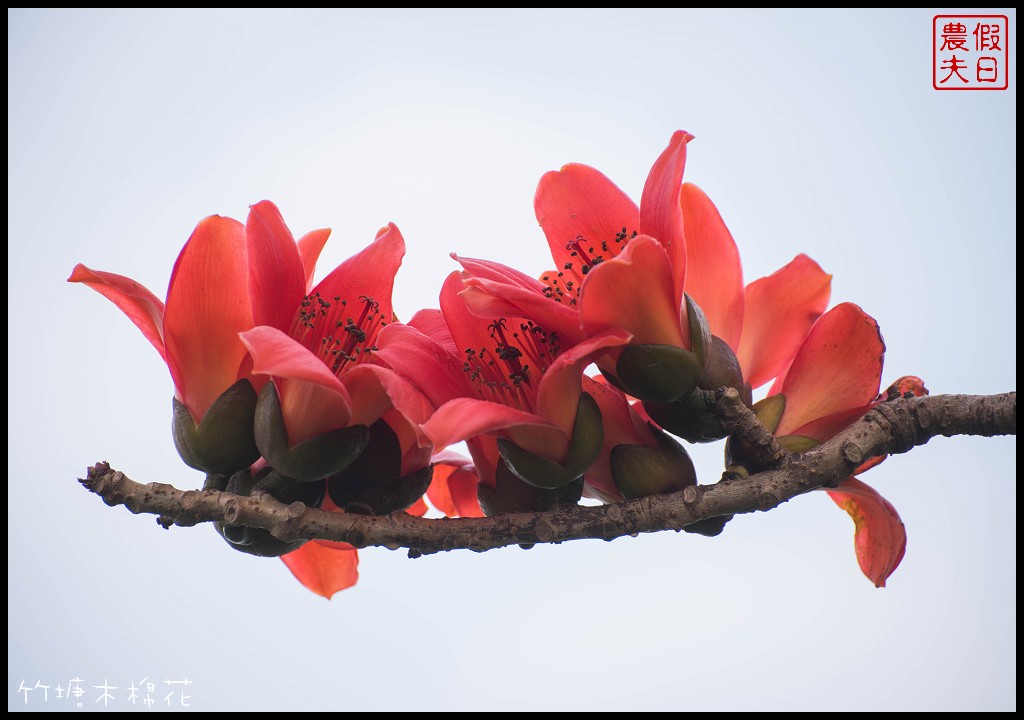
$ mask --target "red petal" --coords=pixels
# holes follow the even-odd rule
[[[423,309],[416,312],[407,324],[435,342],[454,356],[459,357],[461,352],[455,342],[440,310],[436,309]]]
[[[267,200],[251,206],[246,225],[246,238],[250,270],[249,289],[252,302],[254,325],[266,325],[288,331],[305,293],[306,288],[303,264],[295,241],[276,206]]]
[[[477,487],[479,482],[472,465],[467,461],[458,462],[440,461],[434,463],[432,480],[427,492],[427,497],[435,507],[449,517],[484,517],[477,498]]]
[[[888,400],[890,391],[902,397],[909,393],[916,397],[922,397],[930,394],[922,379],[916,376],[903,376],[898,379],[888,387],[886,391],[880,393],[876,400],[881,401]]]
[[[253,360],[253,372],[274,377],[279,394],[282,412],[290,444],[294,445],[310,437],[350,425],[353,401],[346,387],[313,352],[276,328],[261,326],[240,335]]]
[[[335,296],[354,304],[361,296],[371,298],[379,304],[380,316],[388,321],[393,317],[392,298],[394,279],[400,267],[405,251],[404,239],[395,224],[391,224],[381,230],[370,245],[341,264],[311,291],[332,302]]]
[[[906,546],[906,530],[898,514],[891,504],[872,488],[855,478],[850,478],[840,485],[840,489],[827,492],[834,502],[849,513],[855,524],[855,546],[858,562],[864,574],[878,587],[885,587],[886,580],[895,570],[903,558]]]
[[[716,207],[703,191],[692,183],[684,183],[681,189],[680,200],[684,221],[687,268],[685,290],[701,308],[708,320],[712,333],[722,339],[734,350],[738,348],[743,325],[744,303],[744,290],[739,253],[735,243]]]
[[[237,334],[254,326],[249,293],[249,269],[246,256],[245,228],[235,220],[212,215],[200,222],[179,255],[171,275],[164,315],[164,342],[168,364],[181,400],[198,422],[216,398],[238,379],[239,368],[246,351]]]
[[[640,228],[640,215],[636,204],[607,177],[592,167],[580,164],[568,164],[560,170],[546,173],[541,179],[536,192],[534,201],[536,217],[546,236],[552,256],[559,268],[569,261],[579,265],[579,259],[571,256],[567,245],[580,237],[593,244],[607,243],[608,250],[604,255],[605,259],[617,254],[620,244],[613,241],[625,227],[628,236]]]
[[[455,257],[467,271],[462,280],[466,287],[460,294],[472,313],[482,317],[492,318],[512,316],[530,319],[548,331],[557,333],[562,339],[563,347],[580,342],[583,338],[578,312],[575,308],[547,297],[545,293],[547,286],[542,282],[501,264],[488,261]]]
[[[164,303],[139,283],[126,277],[112,273],[92,270],[81,264],[77,264],[67,281],[86,284],[113,302],[138,328],[165,359],[163,332]]]
[[[600,454],[585,475],[585,481],[590,490],[589,496],[598,498],[606,502],[613,502],[623,499],[614,481],[610,465],[610,455],[613,448],[621,444],[642,444],[657,446],[651,433],[631,408],[623,393],[611,386],[587,379],[584,383],[584,390],[594,397],[601,411],[604,434],[604,440]]]
[[[342,547],[342,543],[331,543],[332,547],[320,541],[310,541],[298,549],[280,557],[295,577],[309,590],[329,600],[335,593],[355,585],[358,579],[358,551],[350,546]]]
[[[404,509],[404,513],[418,517],[422,517],[427,513],[429,509],[423,498],[419,498],[411,507]]]
[[[381,416],[392,405],[415,428],[428,420],[434,408],[426,396],[411,382],[390,368],[363,363],[342,374],[342,381],[348,390],[352,399],[352,423],[369,425]],[[421,444],[426,445],[429,441],[424,437]],[[383,402],[376,399],[377,395],[383,396]]]
[[[318,229],[307,233],[297,241],[298,249],[302,264],[305,282],[305,289],[312,289],[316,263],[331,233],[331,229]]]
[[[885,349],[876,321],[855,304],[845,303],[837,306],[821,317],[811,330],[785,376],[777,380],[771,394],[780,390],[786,395],[786,407],[775,434],[779,436],[793,433],[796,429],[820,418],[857,409],[870,404],[877,395]]]
[[[580,307],[582,324],[587,335],[595,335],[610,329],[624,329],[633,333],[633,344],[665,344],[688,348],[690,343],[685,342],[680,327],[680,310],[675,298],[671,269],[666,251],[654,238],[641,235],[630,241],[626,248],[618,257],[597,266],[589,273],[581,291]]]
[[[737,356],[747,382],[757,388],[786,370],[813,324],[824,311],[829,301],[831,276],[823,272],[815,262],[805,255],[799,255],[791,262],[771,275],[754,281],[747,286],[742,331]]]
[[[458,442],[477,436],[519,426],[534,426],[546,429],[549,436],[553,434],[565,440],[558,428],[545,418],[493,402],[471,398],[458,398],[446,403],[438,409],[423,427],[424,432],[430,437],[436,448],[441,449]]]
[[[822,443],[827,441],[865,414],[871,409],[872,405],[869,404],[848,409],[819,418],[814,419],[788,433],[795,435],[810,437]]]
[[[537,414],[551,421],[564,430],[567,435],[571,436],[575,421],[582,385],[584,369],[600,355],[604,354],[608,348],[617,347],[627,344],[631,337],[628,332],[621,330],[611,330],[595,336],[560,354],[542,376],[538,387],[536,408]]]
[[[646,181],[640,204],[640,231],[657,239],[665,248],[671,261],[671,267],[678,303],[684,285],[687,261],[683,211],[680,201],[680,194],[686,158],[686,145],[694,136],[684,131],[676,131],[672,136],[668,146],[654,163]]]
[[[384,328],[378,337],[378,350],[373,356],[388,364],[396,372],[415,384],[436,408],[452,399],[471,395],[472,391],[466,380],[461,361],[451,352],[413,327],[396,323]],[[421,317],[422,310],[412,320]]]

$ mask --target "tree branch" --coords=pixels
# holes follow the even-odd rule
[[[680,529],[707,518],[769,510],[809,490],[840,485],[864,460],[881,455],[904,453],[938,435],[994,436],[1016,434],[1016,392],[988,396],[950,395],[897,399],[881,403],[828,442],[800,455],[786,453],[741,402],[735,389],[717,391],[713,411],[724,429],[741,433],[755,447],[770,469],[744,478],[726,478],[713,485],[690,486],[680,492],[599,506],[578,506],[552,512],[504,514],[486,518],[426,519],[399,512],[386,516],[368,516],[320,511],[298,502],[285,506],[266,494],[246,498],[212,490],[179,490],[164,483],[139,484],[103,462],[89,468],[82,485],[112,506],[124,505],[130,512],[156,514],[163,527],[218,521],[264,529],[286,542],[300,538],[342,541],[357,546],[407,547],[411,557],[455,549],[486,550],[516,544],[553,543],[590,538],[609,540],[626,535]]]

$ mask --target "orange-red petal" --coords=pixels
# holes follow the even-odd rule
[[[298,549],[280,557],[284,563],[300,583],[313,592],[329,600],[336,593],[355,585],[358,579],[358,554],[355,548],[339,543],[327,543],[319,541],[310,541]]]
[[[371,298],[378,303],[380,316],[390,322],[393,315],[392,298],[394,279],[401,265],[405,252],[404,239],[395,224],[391,224],[380,230],[372,243],[355,255],[346,260],[327,276],[311,291],[331,302],[337,296],[355,306],[360,297]]]
[[[98,292],[115,304],[136,326],[165,359],[163,332],[164,303],[139,283],[127,277],[103,271],[95,271],[82,264],[77,264],[67,282],[76,282],[85,284]]]
[[[567,303],[556,302],[545,294],[547,287],[544,283],[503,265],[489,261],[453,256],[462,264],[466,271],[463,277],[465,288],[460,294],[471,312],[482,317],[492,318],[512,316],[530,319],[548,331],[557,333],[562,340],[563,347],[580,342],[583,338],[578,311]]]
[[[824,273],[814,260],[801,254],[788,264],[771,275],[754,281],[746,287],[743,326],[737,356],[746,381],[756,388],[785,371],[812,326],[828,305],[831,287],[831,275]]]
[[[440,309],[432,308],[418,310],[406,324],[410,327],[414,328],[424,335],[432,340],[454,356],[459,356],[460,352],[445,321]]]
[[[576,163],[563,166],[560,170],[546,173],[539,182],[534,201],[536,217],[544,232],[553,258],[560,269],[569,261],[578,266],[580,259],[571,255],[572,250],[566,247],[579,237],[596,246],[606,242],[608,250],[601,252],[606,259],[617,254],[621,244],[615,242],[615,237],[625,229],[627,236],[639,230],[640,216],[638,206],[607,177],[592,167]]]
[[[878,393],[885,347],[876,321],[855,304],[845,303],[835,307],[817,321],[805,340],[785,376],[778,379],[772,389],[771,395],[781,390],[786,395],[786,407],[775,435],[780,436],[790,434],[810,422],[836,414],[851,411],[869,405]]]
[[[303,265],[297,245],[278,208],[269,201],[262,201],[252,206],[246,224],[246,236],[248,259],[250,270],[249,283],[254,325],[266,325],[288,331],[291,323],[305,294],[306,286]]]
[[[735,351],[739,346],[744,316],[744,289],[739,252],[731,235],[714,204],[701,189],[690,183],[683,183],[680,194],[685,234],[687,268],[684,289],[702,309],[708,321],[712,333],[726,342]]]
[[[427,496],[433,506],[449,517],[484,517],[477,496],[478,479],[471,462],[467,460],[449,460],[438,458],[434,463],[432,480],[427,492]]]
[[[428,422],[423,425],[422,429],[432,441],[436,448],[440,449],[478,435],[493,433],[510,428],[525,426],[543,428],[550,437],[553,432],[564,445],[567,441],[560,429],[546,418],[493,402],[471,398],[457,398],[446,403],[437,409]]]
[[[549,420],[565,431],[567,436],[572,434],[582,387],[584,369],[600,355],[604,354],[608,349],[622,346],[630,342],[631,336],[629,332],[619,329],[612,329],[593,336],[558,356],[541,377],[538,388],[536,406],[537,414]]]
[[[581,291],[580,308],[582,325],[587,335],[594,335],[610,329],[624,329],[632,333],[634,344],[664,344],[688,348],[690,344],[684,340],[680,326],[680,311],[674,294],[672,272],[667,252],[658,241],[648,236],[640,235],[630,241],[626,248],[618,257],[600,264],[589,273]]]
[[[378,350],[374,353],[374,357],[385,362],[397,373],[411,382],[437,407],[454,398],[468,396],[472,392],[461,362],[452,352],[414,327],[395,323],[383,329],[378,337]]]
[[[876,491],[856,478],[849,478],[836,489],[827,492],[838,506],[846,510],[855,524],[855,548],[858,561],[863,573],[878,587],[885,587],[887,578],[895,571],[904,556],[906,545],[906,533],[905,528],[895,508]]]
[[[279,394],[282,413],[290,444],[294,445],[313,436],[348,426],[352,415],[353,399],[345,385],[328,367],[307,348],[276,328],[261,326],[240,334],[252,360],[254,373],[273,377]]]
[[[164,313],[164,343],[167,361],[181,400],[196,421],[200,421],[216,398],[238,379],[239,368],[246,351],[237,334],[254,326],[249,291],[249,270],[244,226],[235,220],[218,216],[210,216],[199,223],[179,255],[172,271]]]
[[[685,281],[687,256],[683,211],[680,201],[680,194],[686,159],[686,148],[693,135],[683,131],[676,131],[672,136],[668,145],[653,165],[645,184],[640,205],[640,232],[656,238],[665,248],[671,261],[671,269],[675,290],[675,301],[680,302]]]
[[[330,229],[325,228],[311,231],[303,236],[297,241],[297,245],[303,269],[306,291],[312,288],[316,264],[323,249],[331,233]]]

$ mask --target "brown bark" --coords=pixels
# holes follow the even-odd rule
[[[514,544],[554,543],[587,538],[611,539],[636,533],[676,530],[711,517],[766,511],[810,490],[839,485],[865,460],[879,455],[904,453],[938,435],[994,436],[1016,434],[1016,392],[988,396],[944,395],[919,398],[901,398],[881,403],[830,441],[802,454],[787,453],[741,403],[735,389],[716,392],[714,411],[723,427],[751,442],[770,469],[742,478],[727,478],[711,485],[693,486],[677,493],[600,506],[579,506],[552,512],[504,514],[480,519],[425,519],[397,512],[384,517],[326,512],[297,503],[285,506],[267,495],[243,497],[212,490],[179,490],[167,484],[139,484],[103,462],[90,468],[82,484],[112,506],[123,505],[134,513],[154,513],[165,527],[219,521],[265,529],[284,541],[301,538],[343,541],[358,546],[408,547],[410,557],[455,549],[468,549],[479,552]]]

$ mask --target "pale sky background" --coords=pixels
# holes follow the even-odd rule
[[[163,298],[174,258],[200,218],[215,213],[244,219],[249,204],[271,198],[296,234],[327,225],[335,230],[320,268],[329,268],[369,242],[379,226],[395,221],[409,244],[395,299],[401,317],[435,303],[452,251],[507,262],[535,275],[550,264],[531,204],[541,174],[571,161],[593,164],[638,200],[648,170],[676,128],[693,132],[686,175],[715,200],[739,245],[748,281],[769,273],[804,251],[834,275],[833,302],[856,301],[879,320],[888,346],[884,381],[917,373],[933,392],[992,393],[1016,389],[1016,15],[1010,15],[1010,82],[1005,92],[938,92],[931,87],[931,11],[8,11],[8,603],[8,707],[31,711],[72,707],[54,689],[80,677],[83,709],[103,709],[97,685],[115,686],[108,709],[128,710],[131,682],[187,678],[194,710],[646,709],[709,710],[1016,710],[1016,439],[940,438],[863,476],[895,505],[909,530],[908,554],[884,590],[876,590],[856,567],[851,520],[819,492],[772,512],[739,518],[715,539],[673,534],[413,559],[380,548],[362,552],[360,584],[328,602],[301,587],[280,562],[232,553],[210,527],[164,531],[149,517],[108,508],[75,483],[89,465],[103,458],[135,479],[195,488],[201,478],[179,462],[169,437],[171,380],[156,351],[112,305],[87,288],[64,283],[76,262],[134,277]],[[704,482],[720,472],[720,444],[694,453]],[[19,685],[50,685],[47,703],[36,689],[25,704]]]

